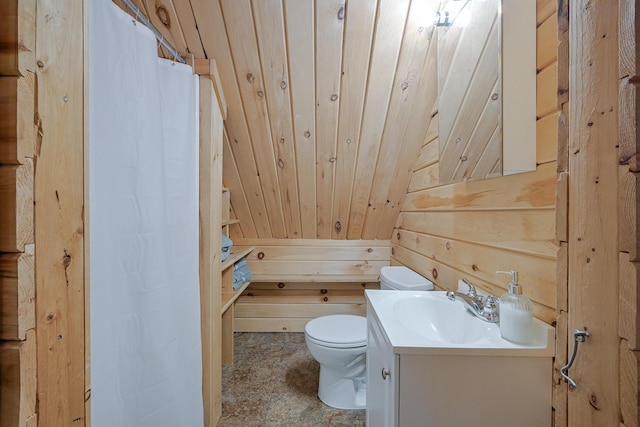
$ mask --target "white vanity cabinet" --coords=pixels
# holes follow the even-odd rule
[[[396,425],[395,421],[396,407],[396,395],[397,383],[396,379],[397,369],[396,363],[397,359],[393,353],[392,349],[380,327],[379,323],[368,316],[367,324],[368,328],[367,356],[367,399],[366,403],[367,411],[366,425],[369,427],[388,426]]]
[[[368,346],[367,351],[367,427],[441,427],[445,426],[530,427],[551,427],[552,355],[551,345],[554,331],[550,326],[540,331],[549,336],[544,345],[525,347],[506,342],[499,338],[499,330],[496,338],[478,344],[446,345],[425,342],[401,329],[394,320],[394,310],[389,310],[388,297],[393,291],[367,291]]]

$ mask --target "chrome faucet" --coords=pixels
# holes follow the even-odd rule
[[[478,294],[475,286],[466,279],[462,279],[463,281],[469,288],[466,294],[455,291],[448,291],[446,294],[447,298],[454,301],[458,298],[460,298],[467,309],[481,319],[488,322],[495,323],[499,321],[499,312],[498,308],[499,304],[499,300],[495,297],[490,295],[484,296]]]

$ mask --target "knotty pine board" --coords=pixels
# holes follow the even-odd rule
[[[35,56],[36,24],[36,0],[7,0],[3,2],[3,13],[0,22],[2,29],[0,33],[0,68],[0,76],[24,76],[29,72],[35,72],[36,66]]]
[[[0,252],[23,252],[25,244],[34,243],[34,171],[32,158],[25,158],[23,165],[0,166],[0,204],[2,208],[0,212]]]
[[[2,398],[0,402],[0,427],[22,427],[35,426],[37,405],[36,396],[37,381],[36,352],[36,334],[34,329],[28,331],[25,341],[10,341],[0,342],[0,383],[2,391]],[[41,424],[48,425],[45,420]]]
[[[0,254],[0,297],[2,301],[2,310],[0,314],[0,340],[25,340],[27,331],[35,328],[35,293],[33,244],[25,246],[26,253],[8,253]]]
[[[316,57],[315,68],[316,77],[315,81],[316,129],[316,238],[322,239],[331,238],[333,225],[331,221],[334,189],[336,154],[336,142],[338,122],[341,75],[342,49],[345,17],[347,13],[345,4],[340,0],[329,0],[315,3],[315,53]]]
[[[556,162],[539,165],[536,171],[504,177],[475,181],[462,184],[451,184],[417,191],[406,196],[402,206],[402,212],[422,211],[493,210],[507,211],[525,208],[554,208],[555,202]]]
[[[343,50],[343,57],[342,74],[339,100],[340,104],[338,127],[333,205],[331,224],[331,239],[342,239],[346,238],[348,228],[351,197],[358,153],[361,126],[368,74],[368,60],[371,53],[377,3],[366,0],[349,1],[348,10],[349,25],[345,27]]]
[[[36,56],[39,62],[37,73],[37,113],[40,120],[40,141],[36,148],[34,178],[35,228],[36,312],[38,420],[41,426],[69,425],[85,418],[85,376],[86,370],[85,337],[85,304],[84,213],[84,146],[85,128],[84,78],[85,9],[84,2],[60,0],[55,2],[38,2],[37,15]]]
[[[431,234],[453,239],[485,244],[492,247],[501,248],[551,258],[555,258],[556,249],[555,244],[555,209],[537,209],[539,210],[485,211],[417,212],[402,212],[399,221],[399,228]]]
[[[35,93],[35,74],[27,71],[24,76],[16,77],[0,77],[0,164],[23,164],[26,157],[33,157],[36,135],[34,121],[35,111],[34,107]]]
[[[253,11],[255,15],[255,24],[263,75],[264,89],[271,135],[271,139],[277,167],[277,181],[280,189],[282,209],[286,232],[286,236],[294,238],[302,237],[298,190],[298,175],[296,167],[296,157],[291,120],[291,113],[289,76],[285,38],[285,30],[284,13],[280,2],[253,1]]]
[[[315,164],[316,160],[315,83],[315,35],[314,31],[315,21],[313,2],[294,0],[284,0],[286,25],[287,29],[286,43],[288,47],[290,82],[291,94],[293,135],[295,140],[296,158],[296,166],[298,173],[299,199],[299,207],[301,219],[302,233],[300,237],[308,239],[315,239],[317,223],[316,204],[316,183]]]

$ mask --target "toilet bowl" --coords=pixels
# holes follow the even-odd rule
[[[305,339],[309,350],[312,355],[320,364],[320,372],[318,396],[324,403],[332,407],[342,409],[364,409],[366,405],[366,355],[367,333],[366,318],[362,316],[350,315],[329,315],[316,318],[308,322],[305,327]],[[382,268],[380,274],[380,289],[401,290],[433,290],[433,283],[406,267],[400,266],[388,266]]]
[[[366,404],[366,366],[365,362],[367,334],[366,317],[351,315],[329,315],[310,320],[305,327],[305,337],[308,348],[312,356],[320,363],[320,372],[318,396],[324,403],[332,407],[342,409],[364,409]]]

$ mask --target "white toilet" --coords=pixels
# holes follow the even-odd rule
[[[320,364],[320,373],[318,395],[323,402],[332,407],[342,409],[364,409],[366,405],[366,355],[367,333],[366,318],[362,316],[350,315],[329,315],[316,318],[308,322],[305,327],[305,336],[307,345],[311,354]],[[380,289],[401,290],[433,290],[432,282],[404,266],[386,266],[381,269],[380,276]]]

